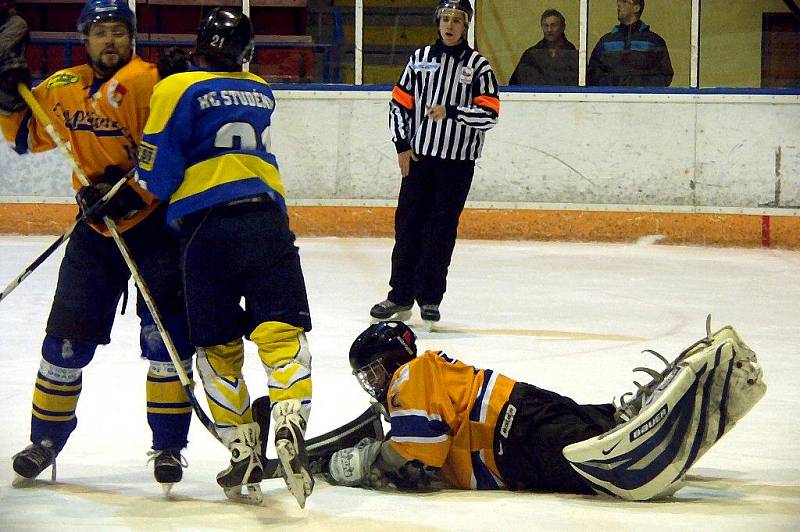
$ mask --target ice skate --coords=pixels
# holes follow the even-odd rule
[[[314,480],[309,469],[304,437],[306,422],[301,413],[301,404],[299,400],[286,400],[276,403],[273,413],[275,420],[275,446],[288,490],[294,496],[301,508],[304,508],[306,499],[313,492]]]
[[[226,495],[230,499],[251,504],[260,505],[263,501],[260,483],[263,477],[263,468],[260,458],[261,449],[259,427],[257,423],[250,423],[237,426],[233,438],[227,445],[232,455],[229,467],[217,474],[217,482],[223,489]]]
[[[12,487],[23,487],[29,484],[37,477],[48,467],[52,465],[52,470],[51,479],[54,483],[56,479],[56,454],[52,449],[52,444],[49,440],[45,440],[38,444],[33,443],[12,457],[12,466],[15,473],[15,477],[12,481]]]
[[[629,500],[646,500],[670,495],[680,487],[680,483],[687,470],[746,414],[764,395],[766,387],[755,353],[741,340],[733,328],[725,327],[690,346],[661,373],[639,367],[653,378],[644,386],[637,383],[638,390],[632,400],[622,402],[615,416],[619,424],[603,435],[564,447],[563,453],[574,469],[585,478],[597,492],[616,495]]]
[[[426,304],[420,306],[420,316],[423,321],[424,327],[429,331],[433,331],[437,323],[441,318],[438,304]]]
[[[411,310],[413,305],[399,305],[387,299],[373,306],[370,312],[372,318],[372,322],[396,320],[397,321],[407,321],[411,316]]]
[[[174,484],[181,481],[183,470],[188,465],[185,459],[181,454],[179,450],[155,450],[148,452],[149,459],[148,464],[152,461],[154,464],[154,477],[157,482],[161,484],[165,496],[169,496],[172,488]]]

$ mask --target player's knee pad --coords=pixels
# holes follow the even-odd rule
[[[251,339],[257,344],[260,358],[269,376],[269,387],[270,399],[273,404],[284,400],[299,399],[306,405],[310,404],[312,393],[311,364],[311,355],[306,337],[303,329],[281,322],[263,322],[250,335]]]
[[[162,361],[171,361],[170,355],[164,342],[162,334],[155,323],[147,323],[143,317],[140,332],[140,346],[143,357],[149,360]],[[180,327],[171,327],[167,325],[168,330],[171,339],[176,349],[178,356],[181,360],[190,360],[194,352],[194,347],[189,344],[187,333]]]
[[[691,466],[744,416],[764,395],[766,387],[755,353],[729,327],[684,351],[670,367],[663,381],[652,387],[644,387],[650,391],[643,400],[641,409],[631,419],[600,436],[565,447],[563,453],[577,472],[585,478],[595,490],[634,500],[643,500],[671,495],[680,485],[680,481]]]
[[[85,343],[72,340],[59,338],[51,335],[46,335],[42,347],[42,358],[47,362],[58,368],[64,368],[79,369],[87,366],[92,359],[98,344],[90,343]]]

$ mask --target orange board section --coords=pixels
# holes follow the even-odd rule
[[[467,209],[462,214],[458,237],[470,239],[569,241],[578,242],[633,242],[644,238],[664,244],[705,245],[740,247],[767,247],[800,250],[800,216],[780,216],[728,214],[588,211],[568,210]],[[394,208],[386,207],[290,206],[289,211],[292,228],[300,236],[393,237]],[[72,205],[50,204],[0,204],[0,234],[58,234],[64,231],[74,219],[76,207]]]

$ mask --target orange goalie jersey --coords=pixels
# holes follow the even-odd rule
[[[93,183],[97,182],[108,166],[116,166],[127,172],[135,166],[138,147],[149,112],[149,104],[154,85],[159,79],[156,66],[133,56],[130,62],[124,66],[110,79],[99,85],[95,82],[91,67],[85,64],[58,71],[38,85],[32,92],[52,121],[57,132],[69,144],[78,165]],[[44,127],[35,120],[29,109],[6,116],[0,115],[0,125],[6,140],[13,144],[18,153],[47,151],[56,147]],[[129,219],[118,221],[119,230],[125,230],[147,216],[157,205],[157,200],[130,179],[130,184],[148,205]],[[73,187],[77,190],[82,185],[73,174]]]
[[[440,352],[428,351],[403,366],[395,372],[387,396],[392,425],[388,443],[400,456],[409,461],[418,460],[428,466],[439,468],[442,478],[453,486],[464,489],[497,489],[505,487],[496,464],[493,449],[494,432],[500,411],[509,398],[515,381],[488,369],[478,369],[451,358]]]

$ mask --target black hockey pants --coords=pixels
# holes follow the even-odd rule
[[[497,464],[502,477],[511,490],[521,490],[589,494],[594,493],[580,475],[574,471],[562,454],[562,449],[566,446],[604,433],[615,425],[613,417],[615,410],[614,404],[592,405],[580,405],[571,399],[526,383],[516,383],[508,402],[501,411],[495,432],[494,451]]]

